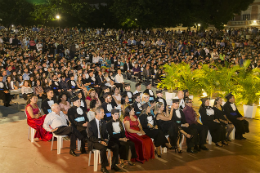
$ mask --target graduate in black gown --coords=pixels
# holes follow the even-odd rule
[[[197,150],[194,149],[195,143],[197,139],[196,138],[196,134],[198,133],[196,129],[189,126],[189,125],[186,121],[185,116],[182,110],[179,109],[179,98],[176,98],[172,99],[172,107],[171,112],[172,120],[177,126],[185,132],[183,133],[186,137],[187,148],[187,152],[192,153],[197,153]],[[183,152],[179,149],[178,147],[178,152]],[[181,139],[180,140],[181,142]]]
[[[163,103],[164,111],[163,109],[164,113],[166,111],[167,103],[165,99],[163,97],[162,90],[157,90],[156,92],[157,98],[155,100],[156,102],[160,102]]]
[[[5,108],[6,107],[10,106],[10,102],[12,98],[12,97],[9,92],[9,90],[8,90],[3,82],[3,76],[0,76],[0,99],[2,99],[4,103]]]
[[[96,149],[100,151],[101,163],[101,172],[105,173],[109,173],[109,172],[106,168],[107,165],[108,167],[108,162],[107,158],[106,153],[107,148],[109,148],[113,153],[111,169],[115,171],[120,171],[121,169],[115,164],[118,164],[119,147],[117,143],[108,143],[108,135],[106,126],[106,122],[107,121],[103,120],[104,116],[104,111],[103,109],[100,105],[98,108],[97,106],[95,113],[96,113],[95,118],[88,123],[87,131],[89,139],[88,144],[88,150],[91,151],[92,149]]]
[[[125,167],[125,163],[127,163],[132,166],[136,165],[129,160],[128,161],[129,155],[129,148],[131,151],[131,158],[133,159],[137,157],[136,151],[135,149],[135,145],[133,142],[126,138],[124,129],[123,124],[119,119],[120,115],[120,111],[117,109],[112,109],[111,113],[112,115],[112,119],[109,121],[108,121],[106,125],[108,134],[109,134],[109,141],[108,143],[112,145],[115,143],[119,145],[119,153],[121,161],[120,167]]]
[[[142,112],[140,116],[139,117],[140,122],[143,128],[143,130],[146,134],[149,137],[154,139],[154,144],[156,148],[156,153],[158,157],[161,157],[161,151],[160,146],[162,147],[166,147],[171,149],[172,147],[171,145],[166,138],[162,130],[158,129],[158,126],[155,118],[150,112],[151,107],[150,107],[148,103],[146,103],[142,105]]]
[[[214,102],[214,107],[213,107],[215,115],[218,119],[219,120],[221,125],[223,125],[226,129],[226,139],[227,141],[231,141],[229,137],[230,135],[230,134],[234,128],[234,126],[230,120],[228,120],[228,118],[226,116],[222,106],[222,99],[219,97],[217,97]]]
[[[216,146],[222,147],[222,146],[227,144],[225,136],[226,132],[225,127],[222,126],[219,121],[215,115],[214,109],[210,106],[209,105],[209,98],[203,98],[201,99],[202,103],[199,109],[199,112],[201,116],[201,120],[203,124],[207,126],[212,137],[212,141],[216,144]]]
[[[145,93],[149,94],[150,98],[149,97],[149,101],[154,101],[155,100],[155,96],[153,91],[151,90],[151,86],[152,86],[150,82],[147,82],[145,83],[146,89],[143,93]]]
[[[103,97],[105,101],[106,102],[103,102],[101,106],[103,107],[105,113],[104,120],[107,121],[111,120],[112,119],[111,112],[111,111],[114,107],[111,102],[112,101],[112,97],[110,93],[105,93],[103,96]]]
[[[235,99],[231,92],[226,97],[227,101],[224,105],[223,107],[225,114],[230,121],[232,122],[236,129],[235,134],[236,139],[240,140],[243,139],[247,139],[242,135],[249,132],[249,124],[240,113],[237,108],[235,104]]]
[[[80,150],[82,154],[86,153],[85,146],[85,140],[87,137],[87,133],[86,129],[88,124],[88,119],[85,112],[80,105],[81,105],[80,99],[79,99],[76,95],[71,98],[71,102],[73,102],[73,106],[72,107],[68,109],[68,117],[70,121],[72,126],[76,128],[84,137],[83,141],[82,139],[81,142],[81,146]]]
[[[77,95],[80,100],[81,105],[80,103],[80,105],[84,112],[87,112],[87,105],[85,99],[84,94],[82,94],[82,91],[77,91],[76,93],[75,91],[75,95]]]
[[[43,101],[41,107],[45,115],[46,114],[47,114],[51,112],[51,107],[54,103],[58,103],[55,97],[54,98],[54,93],[52,89],[50,88],[46,88],[47,98],[44,100]]]
[[[127,95],[129,99],[129,104],[132,104],[133,102],[133,93],[131,91],[131,87],[129,83],[125,83],[124,87],[125,89],[124,93],[123,91],[121,95]]]
[[[59,95],[61,92],[62,91],[60,86],[59,81],[57,77],[57,75],[53,75],[53,79],[51,83],[51,88],[53,91],[55,95],[55,96],[59,96]]]
[[[140,93],[138,93],[134,94],[134,98],[133,96],[134,101],[133,105],[136,116],[139,117],[139,115],[140,115],[142,111],[142,107]]]

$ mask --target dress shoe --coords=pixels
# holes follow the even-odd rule
[[[119,168],[119,167],[115,165],[111,167],[111,170],[114,170],[116,172],[125,172]]]
[[[84,149],[86,148],[80,148],[81,154],[86,154],[88,152]]]
[[[194,150],[199,151],[201,151],[200,147],[196,145],[194,148]]]
[[[75,157],[79,156],[75,153],[75,151],[74,150],[70,150],[70,154]]]
[[[193,146],[192,148],[188,148],[187,151],[189,153],[198,153],[196,152],[198,151],[194,150]]]
[[[199,147],[201,148],[199,149],[204,150],[209,150],[206,146],[203,145]]]
[[[105,168],[107,167],[102,167],[101,170],[102,173],[109,173],[109,171]]]
[[[241,139],[243,140],[247,139],[245,137],[241,136]]]

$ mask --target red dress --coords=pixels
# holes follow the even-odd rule
[[[37,108],[33,108],[29,103],[26,107],[27,122],[29,126],[35,129],[36,131],[34,138],[38,138],[43,141],[50,141],[48,140],[52,139],[52,134],[51,132],[47,132],[43,127],[43,125],[46,115],[44,115],[36,119],[37,118],[31,118],[30,114],[28,113],[27,108],[29,105],[32,108],[33,112],[34,115],[39,113],[39,109],[37,105]]]
[[[152,158],[155,158],[154,153],[154,146],[152,141],[150,137],[146,135],[139,136],[138,134],[134,133],[130,133],[126,131],[125,130],[125,134],[128,139],[135,143],[135,147],[137,156],[137,158],[131,160],[134,161],[138,161],[142,163],[143,163],[146,161],[147,161]],[[128,116],[124,118],[124,121],[129,121],[130,123],[130,129],[136,130],[138,131],[140,130],[138,126],[139,124],[138,119],[135,115],[136,121],[132,121]]]

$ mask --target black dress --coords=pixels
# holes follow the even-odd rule
[[[249,133],[249,125],[248,121],[244,120],[237,120],[238,117],[242,117],[242,116],[238,110],[237,110],[236,106],[231,103],[227,101],[223,107],[225,115],[226,115],[228,119],[232,122],[236,129],[235,133],[237,138],[241,138],[243,134],[248,133]]]
[[[168,143],[168,142],[162,130],[153,128],[157,125],[155,118],[149,113],[147,114],[149,115],[145,114],[141,114],[141,116],[139,118],[141,124],[144,132],[145,132],[147,136],[154,139],[154,143],[155,147],[160,147],[158,146],[166,147],[166,145],[164,144]],[[149,122],[152,125],[154,126],[151,128],[148,126]]]
[[[195,145],[196,140],[197,142],[197,135],[198,133],[196,129],[190,126],[188,127],[181,127],[181,125],[187,123],[185,117],[185,116],[182,110],[176,109],[173,110],[172,121],[177,125],[179,129],[184,131],[189,134],[193,136],[194,137],[188,138],[186,138],[187,146],[189,148],[194,147]]]
[[[137,117],[139,117],[142,111],[142,106],[141,108],[142,104],[139,102],[134,102],[133,107],[134,105],[134,110]]]
[[[216,143],[225,140],[225,136],[226,132],[225,126],[221,126],[223,125],[220,123],[214,122],[215,119],[218,119],[213,108],[209,106],[203,107],[202,105],[199,110],[199,112],[201,116],[201,120],[204,126],[205,124],[208,128],[212,137],[212,141]]]
[[[162,102],[164,106],[164,108],[163,112],[166,112],[166,109],[167,103],[165,99],[161,97],[157,97],[155,100],[157,102]]]
[[[132,153],[131,157],[132,159],[137,158],[136,150],[135,149],[135,145],[132,141],[128,140],[126,142],[124,141],[120,141],[119,138],[125,138],[125,131],[123,127],[122,122],[118,120],[119,121],[115,121],[112,119],[109,121],[108,121],[106,125],[107,131],[109,135],[109,145],[114,145],[114,143],[117,143],[119,145],[119,149],[120,159],[127,160],[128,160],[129,149],[131,149],[131,153]]]

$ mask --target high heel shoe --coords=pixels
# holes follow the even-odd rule
[[[180,147],[176,147],[174,148],[175,150],[175,154],[177,152],[178,153],[182,153],[182,149],[181,151]]]
[[[156,150],[155,151],[155,155],[157,155],[157,157],[161,158],[161,155],[158,154]]]

